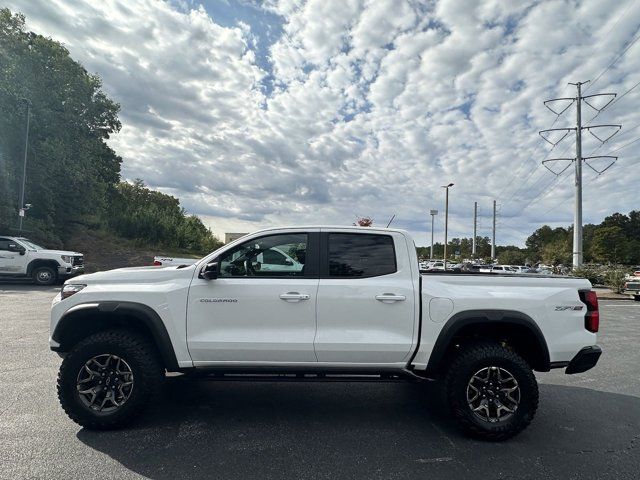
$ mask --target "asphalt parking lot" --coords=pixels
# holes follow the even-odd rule
[[[58,289],[23,285],[0,285],[0,478],[143,478],[166,479],[183,478],[400,479],[472,478],[563,479],[597,478],[636,479],[640,476],[640,302],[601,300],[601,332],[599,343],[605,352],[595,370],[571,377],[560,371],[539,375],[541,394],[540,408],[532,425],[518,437],[503,443],[490,443],[466,439],[456,430],[436,398],[437,390],[429,386],[399,383],[324,383],[226,382],[169,378],[155,409],[130,429],[111,432],[88,432],[66,418],[55,395],[55,379],[60,359],[47,349],[49,304]]]

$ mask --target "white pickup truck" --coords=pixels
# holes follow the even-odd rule
[[[218,249],[190,266],[127,268],[81,276],[67,282],[52,304],[50,348],[63,356],[57,387],[62,406],[71,419],[90,429],[120,428],[142,411],[159,389],[166,372],[199,372],[230,378],[272,374],[273,378],[330,380],[349,376],[361,379],[441,380],[453,415],[468,433],[497,441],[517,434],[531,422],[538,405],[538,387],[533,372],[565,367],[565,373],[582,373],[595,365],[602,351],[596,344],[599,319],[597,299],[587,279],[443,272],[420,275],[414,242],[404,230],[354,227],[304,227],[261,230]],[[278,252],[286,254],[297,267],[263,268],[260,261]]]
[[[23,237],[0,236],[0,279],[10,279],[31,278],[38,285],[50,285],[61,279],[69,278],[75,275],[84,273],[84,257],[81,253],[69,251],[53,250],[42,247]]]

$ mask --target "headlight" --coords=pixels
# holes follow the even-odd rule
[[[64,263],[72,263],[72,256],[66,255],[62,255],[61,258]]]
[[[77,293],[87,286],[84,284],[64,284],[61,290],[61,299],[65,299]]]

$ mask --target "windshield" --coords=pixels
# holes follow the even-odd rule
[[[17,239],[24,244],[29,248],[35,250],[44,250],[45,248],[38,245],[34,243],[28,239],[22,237]]]

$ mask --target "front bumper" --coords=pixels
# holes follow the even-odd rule
[[[78,265],[72,266],[64,265],[58,267],[58,277],[70,277],[82,274],[84,273],[84,265]]]
[[[601,348],[596,345],[582,348],[573,358],[569,363],[565,371],[566,374],[582,373],[594,367],[597,363],[602,352]]]

